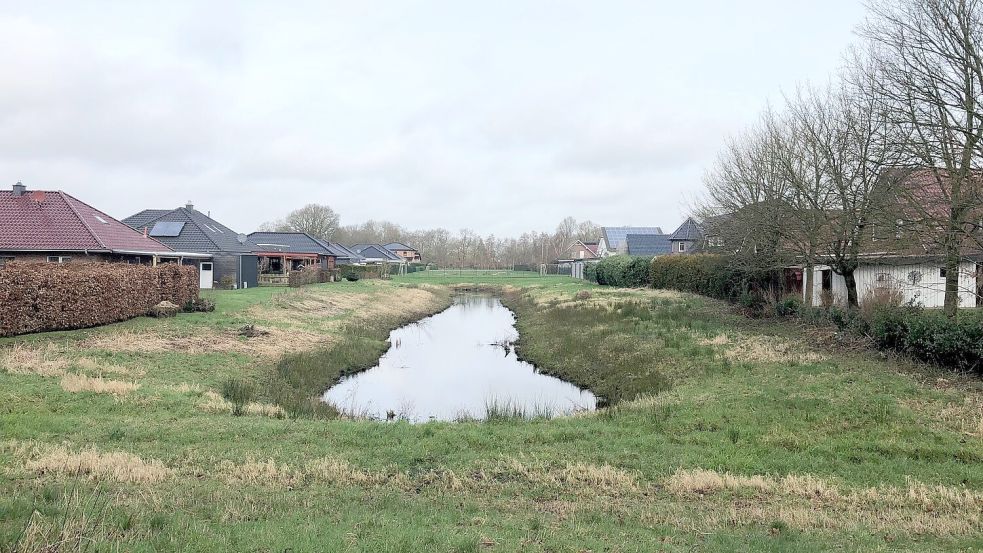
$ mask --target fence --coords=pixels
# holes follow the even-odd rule
[[[199,298],[199,278],[197,267],[166,264],[155,267],[117,263],[21,263],[13,262],[0,268],[0,336],[5,336],[44,331],[84,328],[116,322],[147,314],[151,308],[162,301],[169,301],[182,307]]]

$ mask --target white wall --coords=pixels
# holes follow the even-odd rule
[[[905,302],[914,300],[914,302],[928,308],[940,308],[944,305],[945,279],[941,277],[939,264],[911,264],[909,265],[862,265],[855,273],[858,295],[861,303],[872,290],[879,286],[892,286],[902,291]],[[959,291],[960,299],[960,307],[976,307],[977,276],[975,263],[965,262],[960,265]],[[842,276],[832,273],[832,290],[835,302],[839,305],[847,305],[847,294],[845,280]],[[813,305],[817,306],[821,305],[822,282],[822,270],[828,266],[815,266],[813,289]],[[921,277],[913,282],[911,273],[920,273]]]

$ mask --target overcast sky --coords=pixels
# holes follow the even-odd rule
[[[370,219],[394,221],[410,228],[467,228],[503,236],[533,229],[550,230],[567,214],[604,225],[678,225],[724,139],[753,121],[760,109],[803,80],[824,81],[836,69],[864,12],[859,0],[796,1],[774,0],[657,2],[600,0],[262,2],[184,3],[0,1],[0,173],[7,188],[19,179],[32,189],[62,189],[120,219],[144,208],[173,208],[188,202],[242,233],[312,201],[331,205],[348,225]]]

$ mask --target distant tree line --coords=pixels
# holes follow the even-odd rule
[[[955,319],[959,302],[959,269],[968,252],[983,249],[983,187],[980,180],[983,155],[983,2],[979,0],[895,0],[870,2],[868,16],[840,74],[827,86],[803,85],[778,106],[765,109],[756,125],[730,140],[705,179],[707,194],[699,213],[717,244],[733,255],[733,262],[766,271],[796,263],[806,266],[804,288],[811,303],[813,266],[823,263],[845,279],[850,307],[859,305],[855,270],[873,255],[901,251],[938,255],[945,270],[945,314]]]
[[[463,268],[511,269],[515,268],[536,270],[540,264],[548,264],[567,256],[571,246],[576,240],[595,241],[600,237],[601,228],[589,220],[578,222],[574,217],[567,217],[558,224],[553,232],[533,231],[526,232],[517,237],[497,237],[492,234],[482,236],[470,229],[462,229],[455,233],[443,228],[420,230],[409,230],[398,224],[386,221],[369,221],[359,224],[341,226],[339,216],[330,206],[311,204],[289,213],[284,219],[262,224],[259,230],[306,232],[314,237],[347,245],[366,243],[386,244],[393,242],[405,243],[419,250],[425,262],[432,263],[440,267]]]

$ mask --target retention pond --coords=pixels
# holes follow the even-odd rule
[[[461,295],[445,311],[392,331],[390,338],[391,347],[375,367],[343,379],[324,394],[323,399],[355,414],[381,419],[398,417],[414,421],[480,419],[493,415],[555,416],[596,408],[597,399],[592,393],[560,379],[540,373],[533,365],[518,358],[513,345],[518,338],[514,315],[497,298],[480,295]]]

